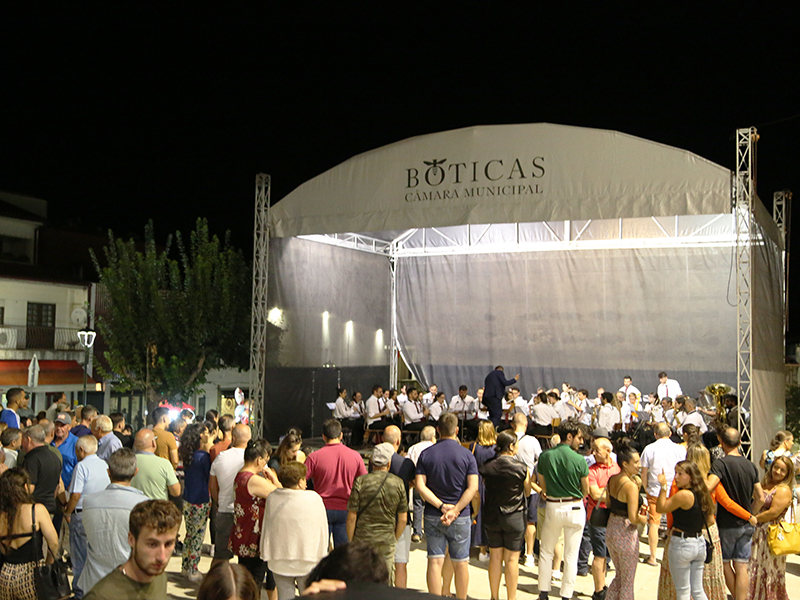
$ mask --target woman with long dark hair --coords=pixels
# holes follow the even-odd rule
[[[244,465],[234,480],[234,524],[229,541],[229,550],[239,557],[239,561],[253,576],[260,589],[267,575],[266,588],[271,598],[277,598],[275,581],[266,563],[260,556],[260,547],[261,527],[266,499],[270,493],[282,486],[273,470],[267,467],[271,449],[269,442],[263,439],[250,439],[244,453]]]
[[[304,463],[306,459],[306,456],[301,449],[303,441],[301,437],[293,433],[288,433],[281,441],[277,449],[273,454],[269,462],[269,468],[277,471],[281,466],[294,461]]]
[[[198,570],[205,530],[210,511],[209,480],[210,476],[211,460],[208,450],[211,441],[209,431],[205,423],[192,423],[186,427],[181,437],[179,455],[183,464],[185,476],[183,511],[186,533],[182,555],[182,574],[193,582],[201,582],[202,576]]]
[[[515,458],[518,443],[516,435],[510,431],[505,431],[498,434],[495,450],[496,456],[478,469],[484,480],[485,490],[485,499],[483,509],[483,525],[490,551],[489,575],[491,598],[495,600],[499,599],[500,580],[504,569],[508,600],[516,600],[520,551],[523,546],[526,525],[525,510],[527,503],[526,498],[531,492],[531,484],[526,465]]]
[[[46,542],[47,550],[47,564],[52,563],[58,548],[58,536],[47,510],[43,505],[34,503],[28,488],[31,484],[27,472],[20,468],[11,468],[0,475],[0,552],[2,556],[0,572],[0,589],[4,598],[23,600],[37,600],[37,594],[33,576],[35,567],[44,563],[41,551],[42,547]]]
[[[617,461],[621,469],[620,473],[611,477],[607,486],[610,514],[606,530],[606,544],[616,569],[616,574],[607,591],[606,600],[634,600],[634,582],[639,554],[638,526],[647,524],[646,507],[643,515],[641,509],[643,504],[640,492],[641,482],[638,476],[640,469],[640,458],[638,453],[627,439],[623,438],[617,444]]]
[[[675,468],[675,484],[679,491],[667,498],[667,479],[664,473],[658,474],[658,480],[661,486],[655,509],[660,513],[672,513],[673,523],[670,533],[669,558],[670,571],[678,600],[707,600],[703,585],[703,576],[706,553],[706,546],[703,530],[713,522],[715,506],[700,470],[693,462],[685,460],[678,463]]]

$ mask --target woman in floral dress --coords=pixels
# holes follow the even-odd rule
[[[234,480],[234,524],[229,541],[229,550],[238,557],[238,562],[252,574],[260,588],[267,576],[266,587],[270,600],[277,600],[276,584],[266,562],[260,558],[260,548],[261,526],[267,496],[276,489],[282,487],[275,473],[267,467],[271,449],[268,441],[261,439],[249,441],[244,453],[244,465]]]
[[[757,524],[752,539],[751,556],[748,566],[750,581],[748,600],[788,600],[785,577],[786,573],[786,556],[776,556],[771,552],[768,541],[769,525],[780,523],[792,502],[795,471],[793,462],[789,456],[783,455],[775,458],[761,482],[761,487],[753,507]]]

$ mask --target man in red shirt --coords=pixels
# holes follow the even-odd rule
[[[587,517],[589,534],[593,552],[592,573],[594,581],[595,592],[592,597],[593,600],[604,600],[606,592],[605,580],[606,568],[608,554],[605,541],[606,527],[596,527],[591,524],[591,514],[598,505],[599,499],[604,495],[609,479],[620,472],[620,468],[612,456],[612,444],[608,438],[598,436],[596,431],[593,446],[593,454],[596,462],[589,467],[588,481],[589,485],[589,494],[587,498]],[[599,507],[606,508],[606,503],[599,501]]]
[[[326,509],[329,531],[333,537],[334,547],[348,543],[346,524],[348,512],[347,506],[354,480],[367,472],[361,455],[343,444],[341,423],[335,419],[328,419],[323,425],[323,439],[327,445],[308,456],[305,463],[307,470],[307,479],[313,482],[313,488],[322,498]]]

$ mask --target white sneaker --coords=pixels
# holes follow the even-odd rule
[[[195,572],[195,573],[187,575],[187,578],[190,582],[195,583],[200,583],[204,580],[204,576],[203,574],[199,572]]]
[[[533,568],[535,565],[535,557],[531,554],[526,554],[524,558],[525,558],[525,566],[529,568]]]
[[[490,554],[481,552],[479,554],[478,560],[481,562],[486,562],[490,560]]]
[[[552,574],[552,580],[555,581],[561,581],[562,579],[562,573],[559,569],[558,571],[553,571]]]

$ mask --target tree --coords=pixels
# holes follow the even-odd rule
[[[175,236],[177,258],[171,258],[172,235],[163,250],[156,246],[152,222],[146,227],[143,250],[138,249],[135,241],[116,239],[109,230],[109,244],[103,249],[107,265],[102,268],[93,252],[92,257],[110,304],[104,314],[98,316],[98,328],[108,347],[105,357],[111,370],[120,379],[116,387],[121,391],[143,390],[146,394],[149,413],[164,399],[186,399],[204,383],[209,370],[226,367],[247,369],[249,362],[251,274],[240,251],[232,248],[227,234],[224,242],[209,234],[207,220],[198,219],[187,249],[179,232]]]

